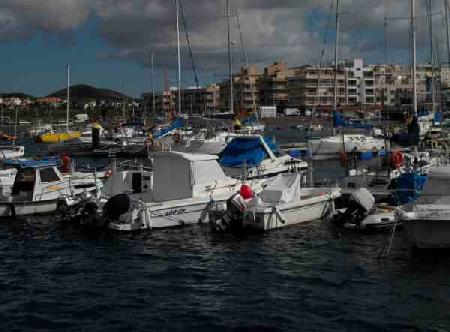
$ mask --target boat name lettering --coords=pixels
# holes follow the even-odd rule
[[[174,210],[170,210],[164,213],[166,214],[163,215],[167,216],[178,215],[185,214],[183,213],[187,210],[185,209],[172,209]]]

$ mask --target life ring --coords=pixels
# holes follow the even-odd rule
[[[402,151],[396,151],[391,154],[390,159],[391,166],[394,168],[399,168],[403,166],[405,161],[405,157]]]
[[[111,176],[112,176],[112,171],[113,170],[109,169],[105,172],[105,177],[107,178]]]

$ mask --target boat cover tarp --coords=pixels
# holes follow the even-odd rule
[[[263,202],[272,204],[287,203],[294,201],[300,197],[300,188],[301,178],[300,174],[294,173],[280,174],[261,192],[260,197]]]
[[[333,124],[334,128],[342,127],[346,128],[365,129],[372,129],[373,125],[369,123],[365,123],[360,121],[361,120],[349,119],[344,117],[339,113],[335,111],[333,111]]]
[[[355,201],[356,202],[360,205],[367,211],[371,210],[373,208],[375,201],[374,197],[367,188],[359,188],[352,193],[351,200]]]
[[[160,139],[168,135],[173,131],[180,128],[184,127],[185,123],[183,118],[178,118],[169,126],[153,133],[154,140],[155,139]]]
[[[419,173],[412,172],[401,174],[398,178],[393,180],[394,191],[392,195],[393,203],[400,205],[403,205],[417,200],[423,190],[425,184],[427,179],[426,175]]]
[[[252,167],[259,166],[263,160],[269,157],[269,156],[259,137],[236,137],[231,141],[219,155],[219,162],[222,167],[238,167],[245,166]],[[275,154],[279,152],[277,145],[273,142],[271,138],[265,137],[264,140],[268,146]]]

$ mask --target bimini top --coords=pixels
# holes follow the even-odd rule
[[[220,165],[224,167],[240,167],[245,166],[252,167],[259,166],[263,160],[272,157],[279,152],[277,147],[270,138],[260,136],[247,136],[237,137],[232,140],[219,155],[220,159],[219,160]]]
[[[26,159],[8,159],[3,161],[4,165],[7,166],[12,166],[18,168],[36,168],[49,167],[58,166],[59,164],[59,159],[55,158],[45,158],[43,159],[38,160]]]

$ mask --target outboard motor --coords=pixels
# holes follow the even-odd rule
[[[332,221],[334,225],[339,227],[345,224],[351,224],[359,226],[366,216],[367,213],[373,208],[375,200],[372,194],[365,188],[361,188],[352,193],[346,205],[346,208],[344,212],[340,212],[335,215]]]
[[[104,214],[108,219],[113,220],[117,220],[121,217],[120,216],[128,212],[131,206],[131,202],[130,197],[126,194],[119,194],[110,198],[107,202],[104,207]]]

